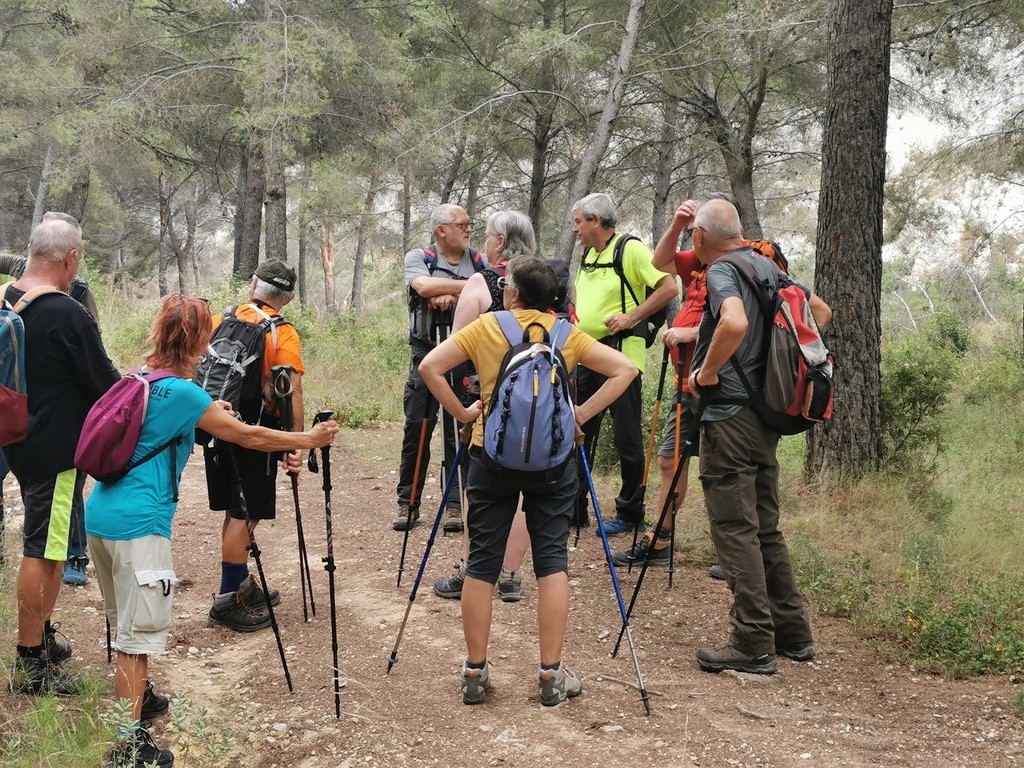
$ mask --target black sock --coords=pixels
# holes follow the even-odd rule
[[[19,645],[17,645],[17,654],[19,658],[42,658],[44,647],[41,643],[40,645],[31,647]]]
[[[466,664],[466,669],[475,669],[480,670],[485,668],[486,664],[486,657],[484,660],[478,663],[476,662],[472,662],[467,659]]]
[[[541,664],[541,669],[545,671],[553,671],[558,669],[561,664],[560,660],[552,664]]]

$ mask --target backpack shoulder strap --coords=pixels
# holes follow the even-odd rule
[[[13,309],[16,313],[20,314],[23,310],[37,298],[43,295],[54,293],[65,293],[54,286],[38,286],[28,291],[14,304]],[[6,285],[4,293],[6,294]]]
[[[764,281],[758,278],[751,263],[742,257],[732,254],[726,254],[717,260],[731,265],[751,288],[765,317],[770,323],[774,315],[773,304],[770,295],[770,286]]]
[[[641,304],[634,289],[627,279],[624,272],[624,251],[627,243],[634,240],[639,240],[639,238],[630,234],[622,234],[617,241],[614,247],[613,252],[612,266],[621,283],[623,291],[622,302],[622,310],[625,314],[625,304],[624,291],[628,290],[629,294],[637,307]]]
[[[502,310],[493,313],[498,323],[510,346],[514,346],[523,342],[523,329],[519,324],[513,312],[508,310]]]
[[[437,250],[433,243],[422,248],[423,258],[424,262],[428,269],[428,272],[432,273],[436,267],[438,260]]]
[[[486,268],[479,250],[472,248],[468,248],[473,262],[474,268],[476,272],[481,272]]]

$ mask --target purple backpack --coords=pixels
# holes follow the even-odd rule
[[[181,438],[176,437],[133,462],[132,458],[137,448],[147,410],[151,383],[178,375],[174,371],[164,369],[152,372],[129,372],[96,401],[88,413],[80,435],[75,457],[75,467],[102,482],[111,483],[118,481],[132,469],[152,459]],[[176,482],[175,456],[172,452],[172,476]]]

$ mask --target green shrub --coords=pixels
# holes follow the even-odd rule
[[[939,343],[920,332],[882,346],[882,420],[884,451],[887,467],[902,473],[933,470],[936,457],[943,449],[941,417],[957,377],[959,360],[956,353],[947,345]]]

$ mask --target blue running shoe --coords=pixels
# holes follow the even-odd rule
[[[635,528],[634,523],[617,516],[604,523],[604,529],[607,536],[615,536],[633,532]],[[641,521],[639,533],[642,534],[646,532],[647,528],[646,524]],[[595,534],[600,535],[600,530],[598,527]]]

